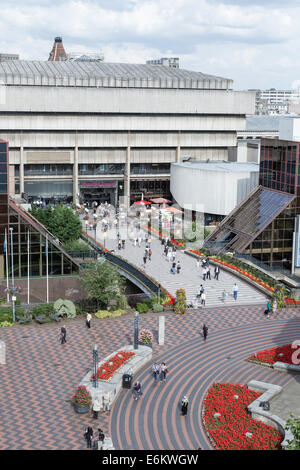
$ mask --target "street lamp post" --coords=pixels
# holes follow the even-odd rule
[[[16,298],[14,294],[14,264],[13,257],[14,259],[13,252],[13,228],[11,227],[9,228],[10,232],[11,250],[11,260],[12,278],[12,289],[13,293],[12,295],[13,313],[13,322],[15,322],[15,302]]]
[[[139,327],[139,312],[137,311],[135,312],[134,323],[134,349],[138,349],[138,345]]]
[[[104,251],[106,246],[106,240],[107,234],[106,230],[103,235],[104,237]]]
[[[98,380],[97,376],[98,368],[98,348],[97,344],[95,344],[93,350],[93,373],[94,377],[93,384],[94,388],[97,388],[98,386]]]

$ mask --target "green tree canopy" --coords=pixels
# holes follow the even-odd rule
[[[46,227],[54,236],[58,238],[61,243],[64,244],[71,241],[79,239],[82,226],[80,221],[77,215],[73,211],[70,207],[61,204],[52,209],[49,205],[45,208],[34,208],[30,211],[32,215]]]
[[[95,301],[100,308],[107,308],[110,300],[116,300],[118,304],[122,301],[122,296],[124,296],[126,285],[125,279],[119,274],[116,268],[105,261],[99,261],[95,263],[89,264],[84,271],[80,279],[86,289],[88,298],[91,300]]]

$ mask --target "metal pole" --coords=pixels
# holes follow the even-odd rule
[[[30,246],[29,229],[28,231],[27,249],[28,253],[27,254],[27,262],[28,268],[27,266],[28,271],[27,286],[27,302],[29,305],[30,301]]]
[[[139,312],[137,311],[135,312],[134,323],[134,349],[138,349],[138,345],[139,327]]]
[[[10,227],[9,230],[10,230],[11,248],[11,259],[12,277],[12,287],[13,293],[12,297],[13,311],[13,322],[15,322],[15,306],[14,283],[14,270],[13,251],[13,228]]]
[[[93,350],[93,368],[94,374],[93,372],[94,377],[93,384],[94,388],[97,388],[98,386],[98,380],[97,376],[98,368],[98,349],[97,344],[95,344]]]
[[[160,290],[161,286],[159,283],[158,288],[158,303],[160,306]]]

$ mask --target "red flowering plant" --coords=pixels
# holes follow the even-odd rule
[[[115,355],[110,358],[103,364],[99,367],[97,373],[97,377],[99,380],[103,380],[105,381],[110,380],[113,376],[114,373],[123,365],[131,359],[135,354],[134,352],[124,351],[120,351]],[[94,379],[95,375],[91,375],[91,380]]]
[[[292,356],[295,351],[295,347],[293,349],[291,344],[287,344],[280,346],[276,347],[266,350],[264,350],[250,356],[248,360],[254,360],[262,363],[266,363],[272,366],[276,362],[282,362],[290,364],[293,364]]]
[[[72,397],[72,402],[78,406],[82,407],[85,406],[91,406],[92,399],[91,395],[85,386],[81,385],[80,384]]]
[[[205,427],[216,448],[220,450],[272,450],[279,449],[283,438],[281,434],[274,428],[253,419],[247,410],[247,406],[252,402],[258,398],[261,394],[253,391],[242,385],[225,383],[215,383],[210,388],[204,401],[204,411],[203,418]]]

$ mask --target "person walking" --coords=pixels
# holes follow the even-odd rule
[[[155,362],[152,367],[153,375],[155,383],[157,382],[157,379],[159,375],[159,365]]]
[[[102,404],[103,412],[108,411],[109,413],[110,409],[110,399],[109,392],[104,392],[102,399]]]
[[[91,321],[92,317],[90,313],[87,313],[86,322],[86,326],[89,330],[91,327]]]
[[[204,308],[205,307],[206,295],[204,291],[203,291],[201,295],[201,304]]]
[[[217,265],[214,269],[214,279],[219,280],[219,276],[220,270],[218,266]]]
[[[209,266],[207,266],[206,269],[206,275],[207,281],[208,279],[211,280],[211,274]]]
[[[274,317],[275,315],[276,314],[278,305],[277,300],[274,300],[273,303],[272,310]]]
[[[270,301],[267,303],[267,307],[265,311],[264,310],[264,314],[266,315],[266,319],[267,317],[268,319],[271,312],[271,306]]]
[[[143,259],[143,264],[144,270],[146,268],[146,264],[147,258],[146,254],[144,254]]]
[[[120,239],[118,242],[118,248],[120,251],[122,247],[122,243]]]
[[[93,428],[89,426],[85,429],[85,431],[84,436],[87,442],[87,448],[92,448],[93,431]]]
[[[149,250],[148,255],[149,261],[151,261],[152,251],[150,247]]]
[[[98,418],[98,414],[101,409],[101,404],[99,395],[96,395],[94,399],[92,407],[93,413],[94,420]]]
[[[133,390],[134,396],[134,400],[138,400],[141,396],[142,395],[142,391],[140,382],[137,381],[134,385]]]
[[[203,329],[202,327],[203,333],[203,340],[205,341],[207,337],[208,332],[208,328],[205,323],[204,325],[203,323]]]
[[[222,297],[221,297],[223,302],[225,302],[227,295],[228,295],[226,291],[225,292],[225,288],[222,293]]]
[[[177,267],[177,274],[180,274],[181,266],[179,261],[178,260]]]
[[[173,262],[172,265],[171,269],[171,273],[175,275],[176,273],[176,262]]]
[[[233,296],[236,302],[237,299],[238,293],[238,287],[236,283],[235,283],[233,287]]]
[[[138,238],[138,246],[141,247],[142,238],[140,235]]]
[[[66,335],[67,333],[65,325],[64,324],[62,328],[61,326],[61,332],[60,336],[61,340],[61,344],[67,343],[66,342]]]
[[[171,258],[172,254],[170,250],[169,249],[167,254],[168,262],[172,261],[171,260]]]
[[[189,404],[188,397],[186,396],[184,396],[181,403],[181,408],[182,416],[186,416],[187,415],[188,405]]]
[[[200,259],[198,258],[196,262],[197,268],[198,270],[200,266]]]
[[[206,279],[206,267],[204,266],[202,270],[202,276],[204,282]]]
[[[166,375],[168,372],[167,366],[166,366],[165,362],[162,362],[160,366],[160,381],[163,383],[167,382],[166,381]]]
[[[125,239],[122,239],[122,248],[125,249]]]

